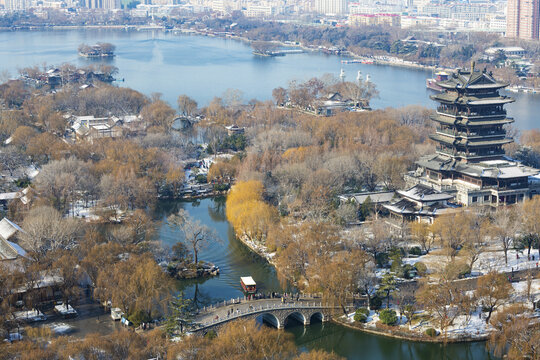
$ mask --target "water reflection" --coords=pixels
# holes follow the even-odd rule
[[[334,352],[351,360],[370,359],[376,360],[381,359],[435,359],[486,360],[497,359],[486,351],[485,343],[481,342],[473,343],[449,344],[445,346],[441,344],[410,342],[367,334],[331,323],[318,323],[305,327],[301,325],[285,329],[294,335],[296,344],[303,350],[320,349]]]
[[[15,76],[18,68],[43,64],[59,64],[70,62],[79,65],[88,65],[88,59],[77,57],[77,49],[80,43],[108,42],[116,45],[116,58],[96,59],[91,61],[104,61],[119,68],[118,78],[125,78],[125,82],[119,85],[131,87],[148,95],[157,92],[162,93],[164,99],[174,106],[178,95],[187,94],[197,100],[200,106],[206,106],[214,96],[220,96],[227,88],[236,88],[244,92],[246,99],[256,98],[260,100],[271,99],[272,89],[281,86],[286,87],[290,80],[304,81],[328,73],[338,74],[343,67],[349,79],[355,78],[358,69],[365,75],[370,74],[380,93],[380,97],[372,101],[372,107],[376,109],[417,104],[434,109],[437,104],[429,99],[429,93],[425,87],[425,79],[431,75],[430,71],[376,65],[356,64],[342,65],[339,57],[312,53],[297,54],[271,58],[253,57],[250,47],[241,42],[225,39],[196,36],[184,36],[158,31],[128,31],[120,30],[88,29],[67,31],[34,31],[0,32],[0,57],[3,61],[0,67],[0,71],[7,70]],[[516,103],[509,106],[509,115],[516,118],[516,127],[522,129],[538,128],[536,116],[540,111],[540,96],[528,94],[509,94],[516,97]]]
[[[211,243],[200,251],[200,259],[211,262],[220,267],[220,275],[216,277],[178,281],[178,289],[184,291],[187,297],[197,297],[197,302],[203,306],[223,300],[244,296],[239,281],[241,276],[253,276],[261,292],[284,291],[279,282],[274,268],[248,248],[235,237],[233,229],[227,221],[225,213],[225,198],[216,198],[214,199],[204,199],[194,202],[168,201],[160,201],[154,213],[154,218],[161,221],[156,235],[165,247],[170,247],[182,238],[180,232],[168,225],[167,218],[170,214],[175,213],[180,209],[184,209],[195,219],[215,230],[220,240]]]

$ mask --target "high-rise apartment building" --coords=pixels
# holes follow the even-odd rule
[[[14,11],[25,10],[29,7],[30,3],[30,1],[22,0],[6,0],[5,3],[5,8],[8,10]]]
[[[108,9],[110,10],[115,9],[119,9],[121,8],[121,4],[120,0],[85,0],[86,7],[94,9]]]
[[[315,9],[318,13],[327,14],[331,14],[340,15],[348,13],[348,0],[315,0]]]
[[[540,0],[508,0],[507,5],[507,29],[506,36],[513,38],[530,39],[537,40],[539,39],[540,25]]]

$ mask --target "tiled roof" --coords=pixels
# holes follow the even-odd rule
[[[4,238],[2,239],[8,240],[18,231],[22,231],[22,229],[17,225],[6,218],[3,218],[0,222],[0,238]]]

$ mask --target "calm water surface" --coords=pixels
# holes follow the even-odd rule
[[[226,219],[224,199],[205,199],[197,202],[160,202],[154,217],[163,221],[157,235],[165,245],[173,245],[181,238],[181,234],[166,223],[166,217],[181,208],[185,209],[192,216],[216,231],[221,241],[211,243],[201,252],[200,258],[214,263],[220,267],[222,273],[217,277],[199,281],[180,281],[178,287],[191,297],[195,297],[198,303],[202,305],[233,297],[243,296],[239,282],[240,276],[252,275],[262,291],[283,291],[278,280],[274,269],[235,238],[232,228]],[[384,359],[418,359],[422,360],[443,359],[483,360],[492,358],[486,350],[484,343],[459,344],[450,344],[445,347],[439,345],[410,342],[367,334],[330,323],[319,323],[306,327],[291,320],[291,326],[285,329],[293,334],[296,343],[302,350],[321,349],[332,351],[351,360],[369,359],[373,360]]]
[[[150,31],[94,30],[71,30],[0,32],[0,71],[6,70],[15,76],[19,67],[47,64],[56,65],[67,62],[83,65],[90,64],[96,61],[77,57],[77,48],[80,43],[110,42],[117,46],[116,58],[107,61],[120,68],[119,79],[126,79],[118,85],[131,87],[147,94],[158,92],[171,104],[175,106],[177,95],[187,94],[197,100],[200,105],[205,105],[215,96],[220,96],[228,88],[240,89],[244,94],[244,100],[256,99],[263,100],[271,99],[271,90],[280,86],[286,87],[290,80],[304,80],[327,73],[338,75],[342,67],[346,71],[347,79],[354,80],[359,69],[365,77],[368,73],[380,92],[380,98],[371,100],[374,108],[396,107],[415,104],[432,107],[436,105],[429,98],[430,91],[425,88],[425,79],[432,74],[425,71],[386,66],[356,64],[342,65],[339,57],[313,53],[296,54],[272,58],[253,57],[250,47],[238,41],[211,37],[177,35],[160,31]],[[518,101],[508,106],[510,116],[515,117],[517,127],[523,130],[540,127],[537,116],[540,112],[540,95],[524,94],[511,94]]]
[[[158,234],[159,238],[166,247],[170,247],[183,238],[181,232],[169,226],[166,219],[168,215],[175,213],[181,208],[185,209],[190,215],[216,232],[218,240],[211,242],[200,251],[199,259],[211,262],[220,267],[220,276],[197,280],[181,281],[178,285],[180,290],[184,290],[191,297],[196,295],[201,305],[205,305],[227,299],[243,297],[242,289],[239,282],[241,276],[253,276],[260,290],[265,292],[274,291],[279,292],[283,291],[278,279],[274,268],[244,245],[234,236],[233,228],[228,222],[225,215],[225,198],[205,199],[195,202],[161,202],[154,216],[162,221]]]

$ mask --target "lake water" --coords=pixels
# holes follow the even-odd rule
[[[157,235],[164,245],[170,247],[183,238],[180,231],[169,226],[166,217],[182,208],[189,212],[192,217],[216,232],[218,239],[203,247],[199,255],[200,260],[211,262],[220,267],[220,276],[195,280],[188,280],[179,282],[179,289],[184,290],[189,297],[197,296],[200,305],[206,305],[222,300],[228,300],[232,298],[243,297],[242,289],[239,282],[241,276],[252,276],[257,282],[259,291],[270,292],[281,292],[282,288],[279,282],[274,268],[249,249],[234,236],[233,228],[225,218],[225,198],[205,199],[195,202],[164,201],[160,202],[154,216],[162,222]]]
[[[104,60],[120,69],[118,79],[126,79],[118,85],[131,87],[147,94],[158,92],[163,94],[163,98],[174,106],[178,95],[187,94],[204,106],[215,96],[220,96],[228,87],[241,90],[246,101],[255,98],[261,100],[271,99],[271,90],[280,86],[286,87],[290,80],[304,80],[327,73],[338,75],[342,67],[346,71],[347,79],[354,80],[359,69],[365,77],[368,73],[381,95],[371,102],[373,108],[398,107],[406,105],[417,104],[434,108],[436,104],[429,99],[430,91],[425,88],[425,79],[432,74],[426,71],[386,66],[359,64],[342,65],[339,57],[313,53],[293,54],[282,57],[264,58],[253,56],[250,47],[239,41],[211,37],[178,35],[157,30],[149,31],[94,29],[89,30],[65,30],[0,32],[0,72],[6,70],[14,76],[19,68],[43,64],[58,65],[66,62],[82,65],[90,64],[96,61],[78,57],[77,48],[82,43],[110,42],[117,46],[116,57],[111,60]],[[516,127],[525,130],[539,127],[537,117],[540,112],[540,95],[524,94],[510,94],[516,98],[516,102],[508,106],[509,115],[516,118]]]
[[[243,296],[239,282],[240,276],[251,275],[256,281],[259,289],[263,291],[283,291],[277,278],[275,269],[235,238],[232,227],[226,219],[224,198],[206,199],[195,202],[160,202],[155,213],[155,218],[162,221],[157,235],[165,245],[171,246],[182,238],[177,230],[170,228],[166,222],[166,217],[183,207],[190,215],[216,231],[220,240],[211,243],[200,252],[200,259],[213,262],[221,268],[220,276],[194,281],[180,281],[177,287],[191,297],[195,297],[198,304],[203,305],[230,298]],[[293,334],[296,343],[302,350],[321,349],[332,351],[351,360],[370,359],[374,360],[385,359],[418,359],[422,360],[441,359],[483,360],[494,358],[486,351],[484,342],[476,343],[450,344],[445,347],[439,344],[410,342],[368,334],[330,323],[320,323],[305,327],[301,324],[293,324],[285,329]]]

